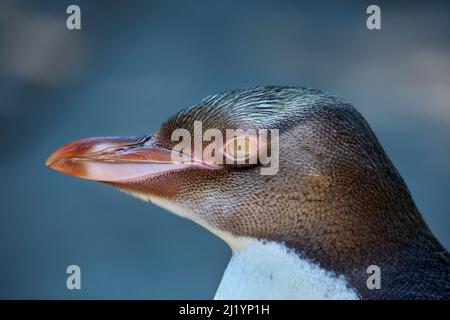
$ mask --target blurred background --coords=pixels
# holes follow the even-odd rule
[[[43,166],[46,156],[63,144],[82,137],[143,134],[157,130],[161,122],[175,112],[198,102],[204,97],[222,90],[269,84],[307,86],[339,95],[354,104],[366,118],[407,183],[426,221],[445,247],[450,248],[450,3],[443,1],[375,1],[381,8],[381,31],[370,31],[366,27],[368,1],[105,1],[0,1],[0,211],[0,298],[75,299],[81,298],[204,299],[212,298],[230,257],[230,251],[223,242],[192,222],[175,216],[151,204],[138,201],[110,187],[60,174]],[[72,264],[80,265],[82,274],[82,290],[66,289],[66,267]],[[67,30],[66,9],[72,3],[81,7],[81,30]]]

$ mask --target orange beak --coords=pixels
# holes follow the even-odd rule
[[[65,145],[53,153],[46,161],[46,165],[57,171],[82,178],[106,182],[122,182],[139,179],[145,177],[154,176],[173,171],[185,169],[192,166],[209,167],[201,162],[196,162],[189,156],[184,157],[182,161],[172,161],[172,150],[163,148],[155,145],[148,138],[136,137],[102,137],[100,138],[89,138],[76,141]]]

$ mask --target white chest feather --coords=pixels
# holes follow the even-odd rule
[[[272,242],[264,243],[257,240],[246,240],[249,242],[239,250],[234,252],[231,260],[224,274],[214,299],[335,299],[359,299],[356,291],[348,287],[344,277],[339,277],[300,257],[287,249],[283,245]]]

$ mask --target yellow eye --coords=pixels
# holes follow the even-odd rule
[[[235,160],[244,160],[254,156],[257,152],[257,140],[252,137],[246,136],[239,136],[241,137],[236,137],[227,143],[225,148],[227,156]]]

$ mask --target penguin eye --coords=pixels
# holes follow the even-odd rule
[[[253,158],[257,155],[258,149],[258,143],[257,138],[249,136],[239,136],[232,139],[225,144],[225,156],[230,159],[240,162]]]

